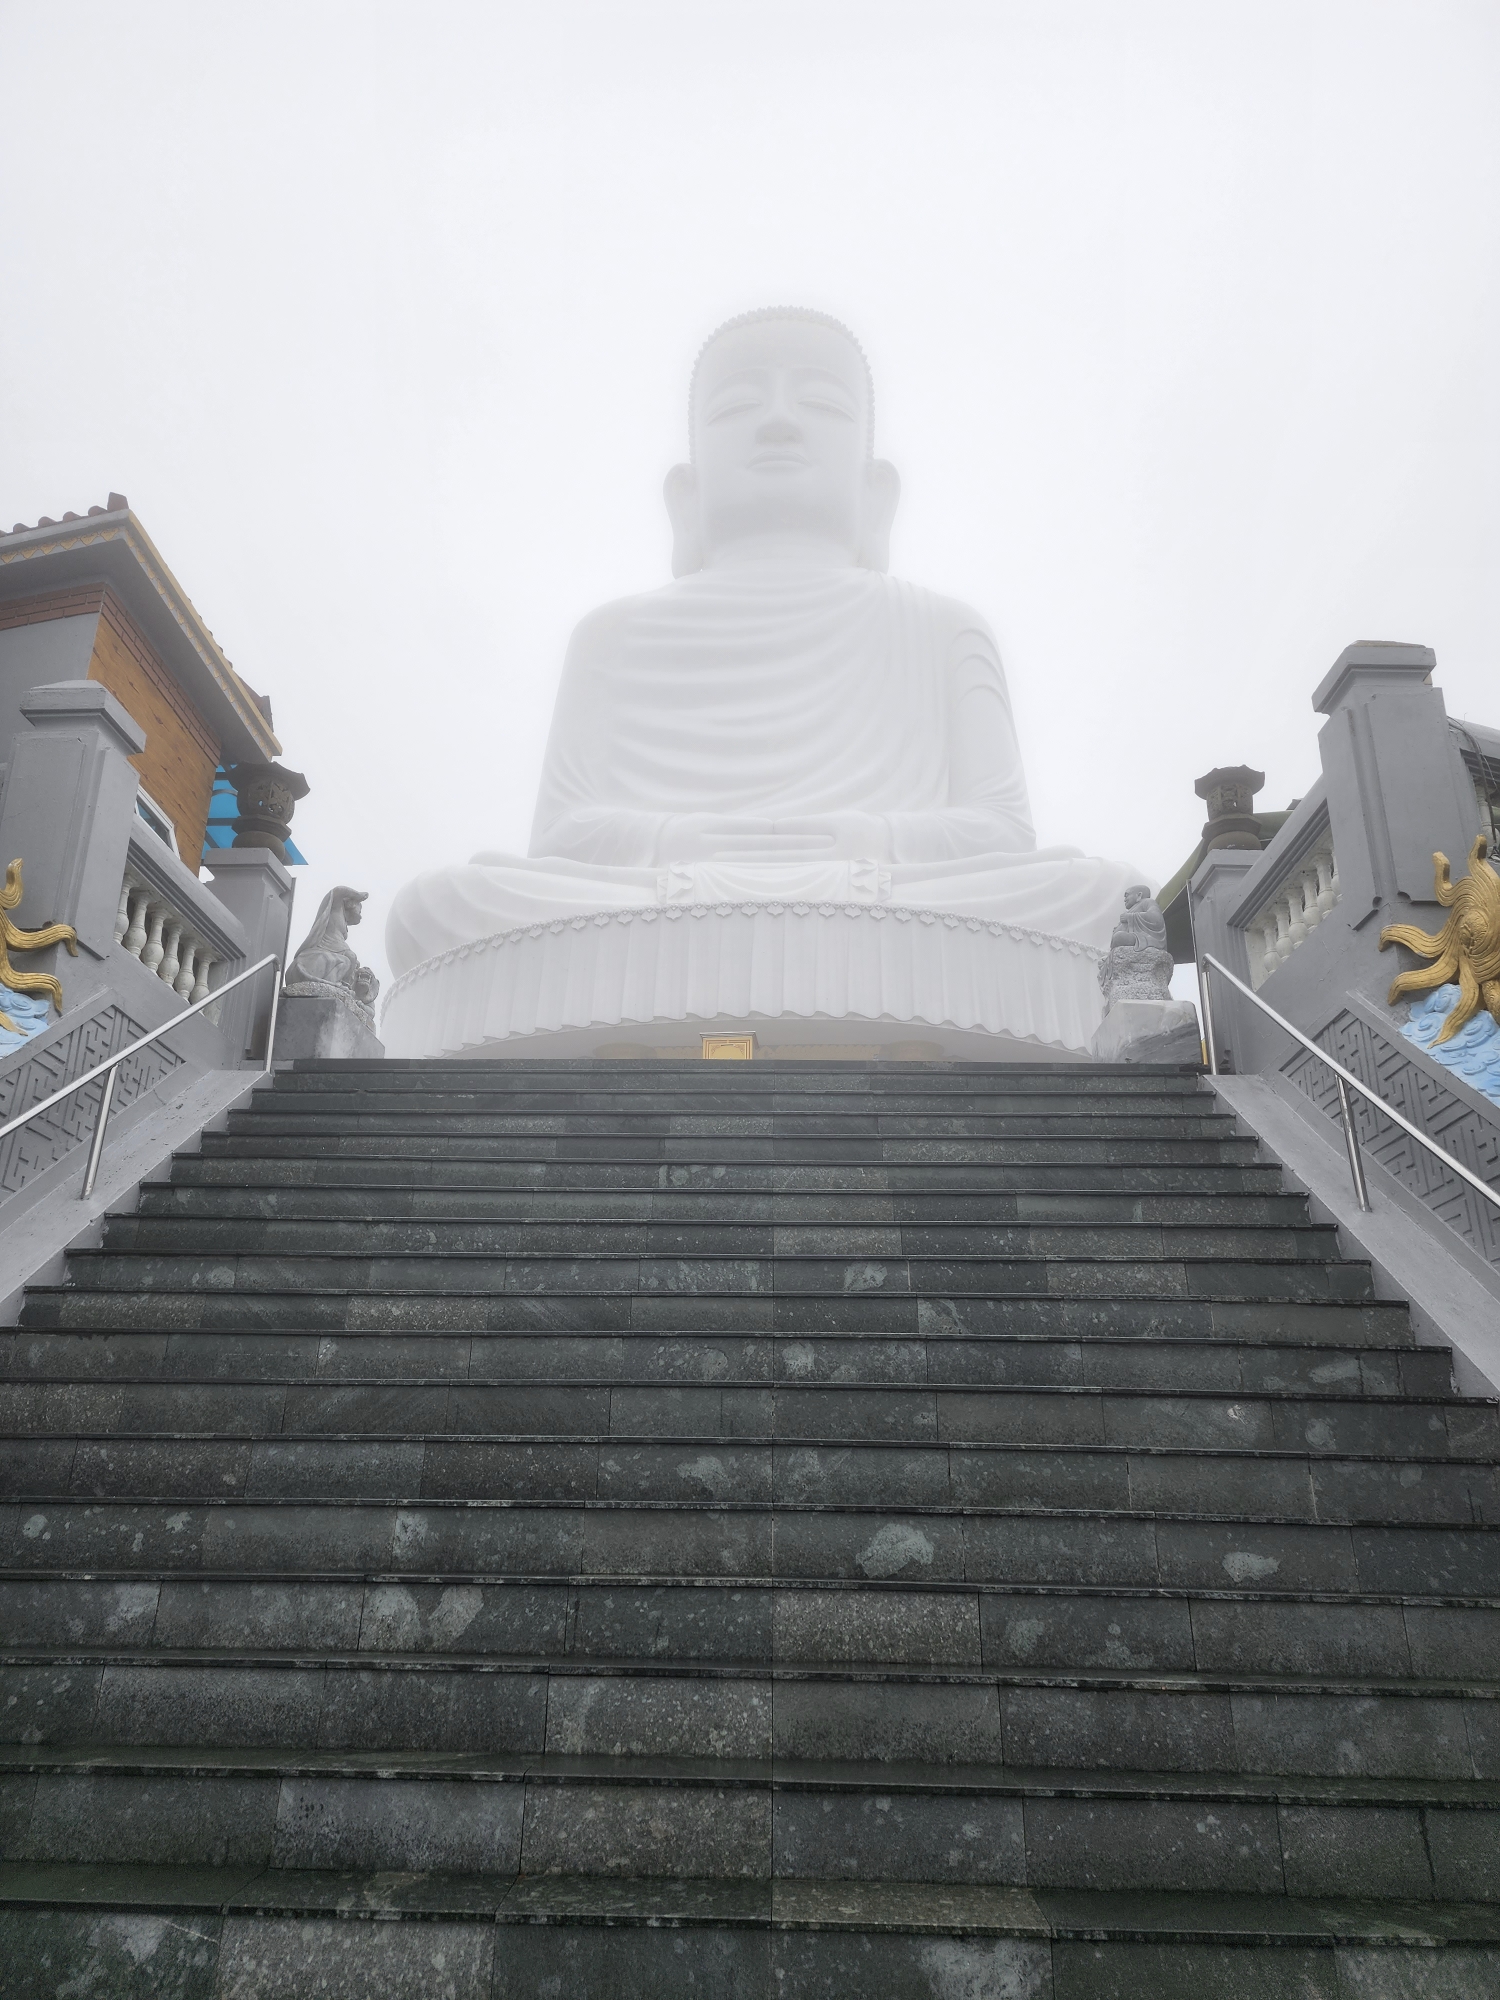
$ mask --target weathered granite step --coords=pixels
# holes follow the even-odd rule
[[[245,1189],[420,1187],[424,1189],[739,1193],[909,1193],[934,1199],[948,1195],[999,1197],[1010,1191],[1069,1196],[1243,1196],[1302,1201],[1284,1194],[1280,1168],[1246,1151],[1240,1165],[1123,1163],[1100,1165],[968,1163],[788,1165],[779,1163],[585,1162],[456,1155],[436,1140],[395,1152],[375,1148],[349,1158],[313,1146],[298,1154],[258,1149],[206,1132],[201,1153],[178,1155],[171,1167],[173,1187]]]
[[[228,1137],[432,1136],[605,1142],[615,1140],[644,1147],[656,1140],[784,1142],[792,1147],[820,1144],[878,1147],[894,1143],[1109,1142],[1215,1143],[1234,1138],[1233,1116],[1203,1107],[1198,1114],[1151,1115],[1149,1111],[1012,1114],[875,1115],[713,1114],[643,1110],[631,1113],[376,1112],[353,1105],[348,1110],[288,1111],[269,1103],[228,1114]]]
[[[1222,1259],[1240,1262],[1338,1262],[1337,1232],[1333,1227],[1308,1223],[1297,1226],[953,1220],[945,1222],[777,1222],[750,1220],[493,1220],[437,1218],[233,1219],[146,1215],[108,1217],[103,1234],[103,1250],[115,1254],[320,1256],[324,1255],[579,1256],[851,1257],[889,1259],[943,1257],[1141,1262]]]
[[[1061,1254],[816,1254],[672,1255],[581,1249],[569,1254],[444,1250],[375,1252],[201,1253],[73,1251],[68,1259],[68,1284],[77,1290],[167,1293],[200,1290],[282,1291],[304,1287],[342,1293],[516,1293],[615,1292],[633,1295],[710,1294],[753,1295],[947,1294],[1062,1298],[1243,1299],[1274,1301],[1357,1301],[1374,1298],[1369,1264],[1336,1259],[1185,1255],[1090,1257]]]
[[[422,1654],[430,1652],[556,1658],[976,1667],[1386,1679],[1492,1683],[1500,1655],[1500,1600],[1275,1590],[1276,1576],[1204,1590],[1035,1586],[988,1588],[930,1581],[702,1579],[662,1583],[619,1578],[541,1582],[472,1573],[397,1577],[198,1572],[187,1576],[149,1569],[127,1573],[39,1571],[0,1574],[0,1628],[36,1647],[219,1649]]]
[[[1001,1093],[935,1093],[918,1090],[851,1096],[845,1094],[680,1090],[628,1093],[586,1088],[572,1091],[492,1091],[474,1085],[398,1093],[335,1089],[326,1085],[314,1092],[289,1093],[277,1087],[257,1088],[246,1111],[296,1117],[423,1117],[476,1115],[501,1118],[636,1119],[648,1118],[832,1120],[854,1132],[874,1121],[912,1118],[953,1120],[1065,1117],[1225,1118],[1220,1102],[1209,1092],[1078,1093],[1039,1086]]]
[[[451,1352],[442,1335],[287,1339],[272,1337],[256,1373],[211,1369],[224,1335],[182,1335],[158,1368],[104,1382],[68,1365],[68,1350],[95,1337],[73,1336],[43,1369],[40,1354],[17,1354],[0,1383],[0,1433],[73,1432],[100,1435],[170,1429],[274,1432],[286,1428],[452,1430],[450,1390],[456,1382],[590,1382],[625,1387],[664,1383],[805,1384],[1129,1388],[1155,1391],[1270,1392],[1451,1398],[1450,1350],[1299,1348],[1221,1341],[882,1341],[854,1336],[742,1341],[638,1334],[623,1336],[487,1336]]]
[[[386,1428],[516,1439],[588,1438],[608,1450],[632,1441],[674,1441],[693,1451],[701,1441],[748,1446],[762,1440],[847,1450],[854,1445],[1016,1446],[1040,1455],[1079,1446],[1201,1451],[1209,1454],[1288,1453],[1316,1459],[1348,1453],[1418,1461],[1461,1459],[1491,1465],[1500,1455],[1496,1404],[1462,1399],[1257,1390],[1226,1396],[1192,1390],[1164,1397],[1144,1388],[856,1386],[841,1382],[670,1384],[527,1380],[437,1385],[403,1425],[389,1423],[398,1399],[385,1390]],[[308,1435],[351,1429],[346,1414],[355,1401],[347,1388],[284,1389],[281,1429]],[[965,1463],[987,1464],[983,1452]]]
[[[22,1310],[20,1335],[0,1337],[39,1368],[48,1349],[32,1337],[45,1328],[120,1335],[114,1347],[99,1346],[95,1359],[77,1343],[66,1350],[85,1373],[136,1365],[135,1331],[145,1329],[159,1354],[179,1334],[178,1357],[214,1352],[221,1366],[236,1367],[231,1335],[458,1336],[464,1354],[470,1337],[506,1332],[740,1336],[828,1334],[991,1337],[1088,1341],[1098,1338],[1254,1340],[1296,1347],[1308,1344],[1408,1348],[1414,1339],[1405,1302],[1245,1298],[1063,1297],[1008,1294],[930,1296],[852,1292],[846,1295],[688,1292],[680,1295],[614,1292],[351,1293],[333,1286],[280,1291],[144,1291],[32,1286]],[[187,1339],[190,1330],[218,1338],[216,1349],[195,1348]]]
[[[1500,1987],[1500,1915],[1491,1904],[1033,1889],[790,1878],[719,1881],[274,1868],[0,1863],[0,1947],[26,2000],[47,1993],[53,1966],[87,1962],[111,1996],[241,1996],[340,1991],[376,1999],[441,1990],[448,2000],[542,2000],[543,1995],[651,1995],[653,2000],[849,2000],[850,1994],[1002,2000],[1186,2000],[1207,1994],[1215,2000],[1475,2000]]]
[[[707,1069],[701,1061],[681,1063],[503,1061],[440,1059],[409,1064],[389,1059],[376,1064],[300,1063],[276,1072],[274,1090],[293,1096],[355,1090],[402,1096],[454,1089],[525,1095],[538,1091],[655,1097],[665,1092],[755,1098],[766,1096],[827,1097],[841,1104],[912,1094],[941,1098],[1000,1097],[1046,1090],[1077,1098],[1143,1095],[1202,1097],[1206,1089],[1199,1070],[1183,1066],[1073,1064],[971,1065],[967,1064],[869,1065],[757,1062],[747,1067]]]
[[[742,1137],[697,1138],[673,1134],[642,1138],[577,1135],[488,1136],[457,1132],[372,1131],[363,1121],[351,1120],[345,1132],[318,1134],[291,1123],[281,1132],[257,1127],[252,1133],[204,1133],[201,1144],[206,1158],[415,1158],[607,1165],[663,1164],[708,1171],[737,1164],[789,1168],[1048,1167],[1255,1166],[1259,1144],[1250,1137],[1074,1137],[805,1139]]]
[[[697,1496],[765,1505],[915,1507],[1064,1508],[1288,1521],[1469,1523],[1500,1519],[1500,1484],[1492,1462],[1263,1452],[1000,1445],[775,1444],[743,1438],[706,1450],[701,1442],[450,1437],[428,1431],[419,1436],[151,1436],[132,1439],[40,1436],[6,1441],[0,1472],[0,1494],[44,1508],[52,1496],[141,1499],[358,1497],[367,1500],[679,1501]]]
[[[1500,1785],[1480,1781],[1102,1773],[890,1764],[827,1766],[780,1760],[588,1758],[414,1752],[68,1749],[8,1751],[0,1775],[12,1835],[8,1860],[263,1866],[728,1878],[851,1877],[868,1882],[938,1879],[1020,1886],[1324,1895],[1494,1901],[1500,1822]]]
[[[780,1193],[771,1191],[473,1189],[369,1183],[341,1187],[173,1184],[142,1187],[137,1214],[152,1221],[229,1219],[317,1221],[431,1219],[440,1223],[476,1221],[537,1224],[756,1224],[816,1226],[895,1225],[1012,1227],[1019,1225],[1077,1228],[1159,1225],[1173,1228],[1300,1231],[1310,1226],[1305,1195],[1135,1194],[1049,1190],[927,1193],[861,1191]]]
[[[723,1502],[412,1500],[406,1503],[340,1499],[51,1499],[0,1504],[0,1566],[14,1570],[269,1570],[306,1574],[353,1571],[421,1575],[451,1571],[539,1577],[610,1576],[945,1580],[979,1585],[1040,1583],[1205,1589],[1273,1580],[1279,1588],[1489,1597],[1500,1593],[1500,1524],[1308,1524],[1070,1508],[912,1508],[899,1513],[862,1506],[779,1507]]]
[[[0,1742],[24,1746],[201,1747],[738,1759],[947,1765],[1256,1776],[1500,1781],[1500,1684],[1275,1680],[1133,1673],[1058,1676],[1009,1670],[487,1659],[431,1653],[415,1656],[121,1651],[0,1654]]]

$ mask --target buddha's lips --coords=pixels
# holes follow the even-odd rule
[[[802,454],[779,452],[755,454],[749,462],[751,469],[782,469],[789,468],[800,469],[810,465],[811,460]]]

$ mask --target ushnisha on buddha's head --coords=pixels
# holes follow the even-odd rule
[[[887,568],[889,529],[900,492],[896,468],[873,456],[873,390],[868,364],[852,333],[826,315],[797,308],[770,308],[729,321],[708,338],[693,372],[689,412],[691,462],[673,467],[664,491],[674,533],[673,575],[749,562],[787,560],[833,567]]]

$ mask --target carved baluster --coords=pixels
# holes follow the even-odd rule
[[[145,945],[140,954],[141,962],[148,971],[155,972],[164,954],[162,935],[163,926],[169,913],[165,905],[153,902],[148,909],[149,928]]]
[[[171,919],[164,926],[162,956],[157,968],[157,977],[174,989],[180,966],[178,946],[182,934],[183,926],[180,920]]]
[[[1341,887],[1337,864],[1336,855],[1330,853],[1329,859],[1330,871],[1330,883],[1334,905],[1341,901]]]
[[[114,940],[118,945],[124,939],[130,923],[129,906],[132,889],[132,885],[128,876],[123,879],[114,928]]]
[[[1256,991],[1276,968],[1279,962],[1274,953],[1275,927],[1263,916],[1252,932],[1253,946],[1250,952],[1250,961],[1253,987]]]
[[[1258,987],[1276,970],[1280,961],[1275,949],[1276,931],[1274,919],[1267,915],[1262,920],[1258,934],[1260,954]]]
[[[174,990],[186,1002],[194,989],[194,958],[204,947],[185,930],[180,950],[180,969],[174,984]]]
[[[1276,905],[1274,912],[1276,927],[1276,940],[1273,948],[1278,966],[1290,956],[1293,946],[1290,934],[1290,911],[1284,900]]]
[[[1322,911],[1317,902],[1318,880],[1315,867],[1309,865],[1303,872],[1300,883],[1303,911],[1303,921],[1305,929],[1308,933],[1315,929],[1322,919]]]
[[[1317,879],[1317,904],[1321,918],[1327,916],[1337,902],[1332,852],[1324,852],[1317,856],[1315,864]]]
[[[1308,933],[1303,914],[1303,899],[1299,883],[1294,883],[1285,893],[1285,903],[1287,911],[1289,944],[1287,950],[1287,957],[1304,942]]]
[[[130,925],[122,941],[125,950],[139,959],[147,941],[146,922],[149,904],[148,892],[140,885],[133,885]]]
[[[194,983],[188,997],[190,1004],[196,1003],[204,998],[209,990],[209,976],[218,959],[207,946],[199,947],[195,965]]]

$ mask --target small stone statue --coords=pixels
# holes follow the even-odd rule
[[[333,990],[338,996],[359,1006],[373,1024],[373,1004],[379,990],[379,980],[359,961],[348,941],[348,928],[361,922],[362,906],[368,895],[341,884],[330,892],[321,902],[311,930],[289,964],[283,992],[295,996],[316,996]]]
[[[1166,943],[1165,920],[1147,885],[1129,886],[1124,893],[1124,908],[1112,934],[1109,953],[1098,969],[1098,979],[1108,1004],[1117,998],[1170,1001],[1170,984],[1174,962]]]
[[[1098,980],[1105,999],[1105,1015],[1091,1045],[1095,1058],[1106,1061],[1178,1063],[1198,1063],[1202,1056],[1196,1013],[1190,1002],[1173,1002],[1169,988],[1175,962],[1166,944],[1165,920],[1148,887],[1142,883],[1125,889],[1124,907],[1113,932],[1109,951],[1098,967]]]
[[[349,926],[360,922],[367,894],[340,884],[322,900],[310,932],[288,965],[276,1040],[276,1060],[383,1057],[384,1049],[376,1034],[373,1007],[380,985],[375,975],[360,962],[348,940]]]

